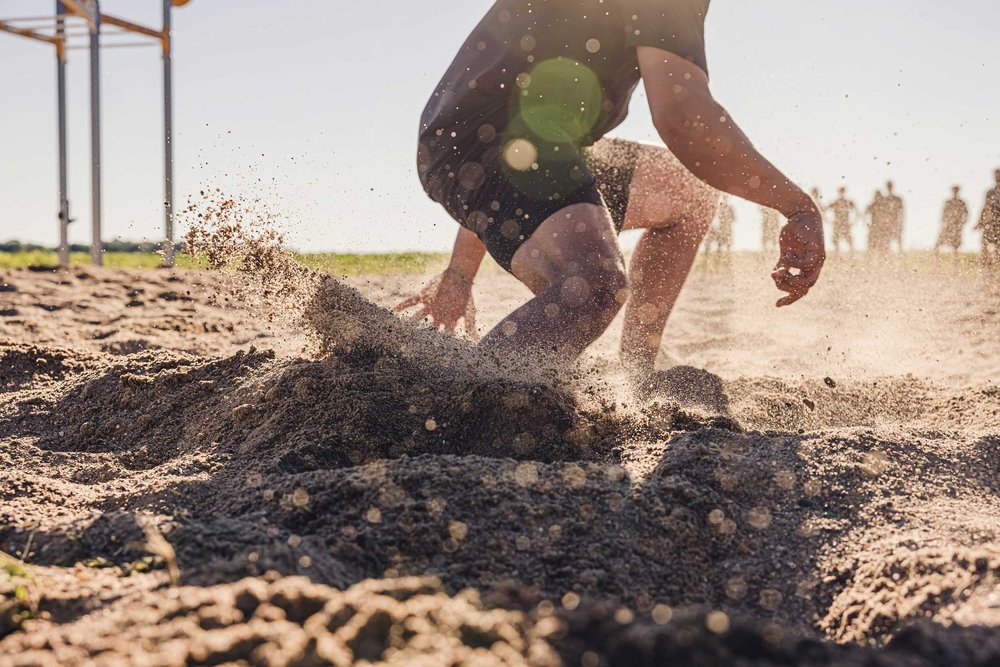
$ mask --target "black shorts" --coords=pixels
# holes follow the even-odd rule
[[[418,159],[418,169],[423,186],[429,197],[443,206],[456,221],[477,234],[494,260],[509,273],[514,254],[545,220],[567,206],[584,203],[607,207],[618,230],[624,225],[631,182],[642,147],[639,143],[616,139],[602,139],[596,147],[579,149],[573,143],[542,142],[526,133],[522,135],[513,132],[502,142],[494,141],[495,137],[477,137],[479,143],[471,145],[455,145],[455,139],[446,137],[421,143]]]

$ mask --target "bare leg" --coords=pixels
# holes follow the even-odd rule
[[[722,240],[716,236],[706,240],[719,200],[719,193],[695,178],[666,148],[645,147],[632,179],[624,229],[645,229],[632,258],[629,275],[632,292],[626,311],[621,346],[621,356],[625,365],[638,372],[652,371],[661,343],[666,323],[704,241],[704,260],[707,267],[714,254],[717,264],[724,250]]]
[[[630,270],[631,294],[626,311],[621,346],[621,355],[625,365],[640,369],[652,369],[661,344],[666,323],[696,258],[704,232],[699,233],[693,226],[679,223],[664,227],[646,229],[631,259]]]
[[[503,320],[483,338],[480,345],[505,353],[520,355],[531,352],[554,355],[564,360],[572,360],[603,333],[628,297],[628,284],[613,222],[606,208],[590,204],[577,204],[566,207],[546,220],[519,249],[512,260],[512,273],[535,293],[534,297]]]

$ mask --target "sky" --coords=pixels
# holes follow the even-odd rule
[[[486,0],[364,0],[304,0],[282,3],[259,0],[195,0],[174,11],[175,193],[178,208],[204,188],[256,199],[278,217],[291,245],[306,251],[375,252],[449,249],[457,224],[424,195],[416,176],[415,153],[420,111],[454,54],[491,3]],[[996,0],[713,0],[706,27],[712,91],[758,148],[796,182],[830,195],[842,182],[861,204],[890,177],[908,204],[906,246],[929,248],[936,238],[942,204],[952,184],[961,184],[975,217],[1000,159],[1000,63],[995,46],[1000,7]],[[58,208],[54,54],[51,47],[0,32],[0,241],[12,239],[56,245]],[[163,223],[161,69],[158,47],[107,49],[102,53],[104,208],[104,239],[159,239]],[[71,241],[86,243],[90,235],[89,103],[87,50],[72,50],[68,65]],[[631,116],[613,135],[659,144],[641,89],[633,99]],[[104,12],[158,26],[158,0],[104,0]],[[759,246],[759,216],[754,206],[737,206],[736,247],[750,249]],[[42,0],[0,0],[0,18],[46,14],[53,3]],[[967,230],[965,247],[975,248],[979,238]]]

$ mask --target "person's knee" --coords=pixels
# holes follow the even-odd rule
[[[588,265],[585,269],[568,276],[562,280],[559,286],[559,301],[564,307],[575,311],[595,324],[606,327],[628,299],[629,291],[629,282],[624,267],[618,262],[608,260]]]
[[[621,308],[628,299],[630,288],[630,283],[625,268],[619,264],[606,269],[600,277],[600,288],[598,289],[597,302],[599,306],[613,317]]]

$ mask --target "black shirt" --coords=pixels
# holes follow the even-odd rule
[[[514,253],[542,222],[561,209],[574,204],[608,205],[600,190],[584,149],[625,120],[631,96],[640,78],[636,46],[652,46],[680,55],[705,70],[704,21],[710,0],[497,0],[463,45],[434,92],[423,113],[417,160],[418,173],[425,191],[465,227],[476,232],[494,258],[509,271]]]
[[[497,0],[464,44],[435,91],[422,116],[421,139],[460,144],[469,139],[492,140],[491,134],[504,134],[512,121],[525,121],[534,135],[548,135],[554,141],[568,140],[578,145],[589,145],[620,124],[627,116],[629,100],[640,78],[636,46],[654,46],[686,58],[707,72],[704,39],[704,23],[710,0]]]

